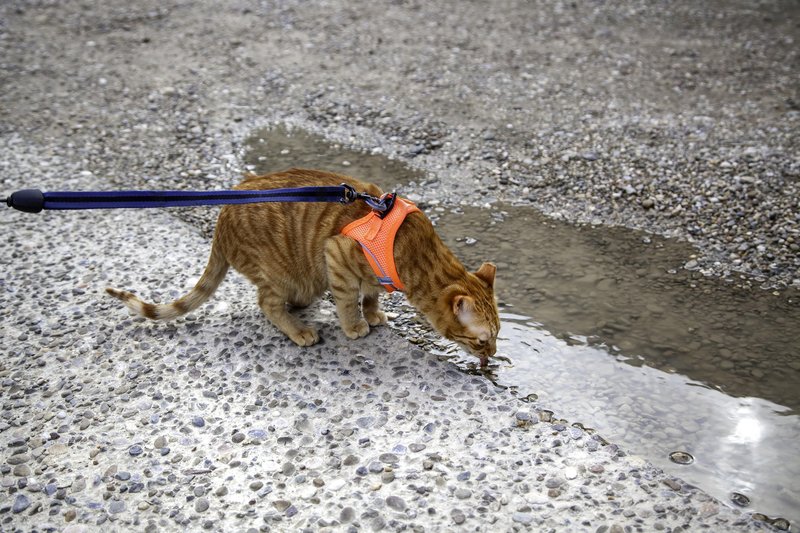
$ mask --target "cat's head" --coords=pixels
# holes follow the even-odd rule
[[[449,286],[440,294],[438,304],[440,315],[434,326],[447,338],[459,344],[472,354],[481,359],[481,364],[485,365],[490,357],[496,353],[496,341],[500,326],[494,290],[496,267],[490,263],[484,263],[475,273],[467,272],[465,278]]]

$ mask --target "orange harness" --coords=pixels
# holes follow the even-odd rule
[[[344,235],[356,240],[361,246],[369,263],[380,282],[389,293],[395,290],[403,291],[404,287],[398,276],[394,259],[393,248],[396,233],[408,214],[421,210],[416,205],[409,201],[395,197],[393,207],[382,217],[380,213],[373,211],[365,216],[350,223],[340,232]]]

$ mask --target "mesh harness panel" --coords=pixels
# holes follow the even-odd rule
[[[394,239],[399,228],[408,214],[421,211],[411,202],[397,197],[390,211],[382,218],[375,210],[365,216],[350,223],[340,233],[355,240],[361,245],[366,257],[378,280],[388,292],[403,291],[404,287],[398,276],[393,253]]]

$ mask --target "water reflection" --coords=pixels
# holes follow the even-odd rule
[[[757,443],[762,439],[763,431],[763,427],[760,421],[754,417],[749,406],[747,407],[741,407],[738,414],[739,418],[735,428],[735,432],[727,440],[733,444],[752,444]]]

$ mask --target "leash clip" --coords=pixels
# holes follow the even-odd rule
[[[344,189],[344,195],[341,201],[344,204],[349,204],[362,199],[369,207],[373,209],[380,218],[383,218],[393,207],[396,197],[396,193],[387,193],[378,198],[366,193],[360,193],[351,185],[344,183],[340,184]]]

